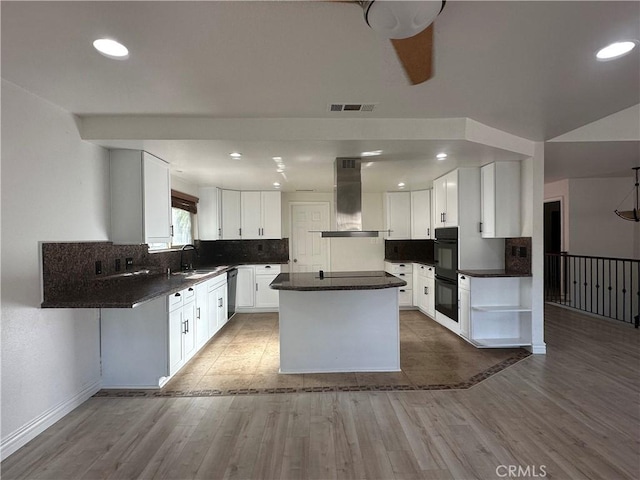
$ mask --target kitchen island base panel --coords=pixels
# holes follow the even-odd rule
[[[398,293],[396,288],[369,290],[319,291],[297,291],[281,290],[279,319],[280,339],[280,373],[388,372],[400,371],[400,349]]]

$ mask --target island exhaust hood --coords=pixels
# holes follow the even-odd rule
[[[335,163],[335,193],[334,200],[336,211],[336,222],[337,230],[333,231],[321,231],[322,237],[378,237],[378,231],[362,231],[362,193],[361,170],[361,158],[336,158]]]

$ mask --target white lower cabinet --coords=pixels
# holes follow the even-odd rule
[[[470,284],[469,279],[463,275],[459,275],[458,294],[458,308],[459,310],[458,319],[460,327],[460,335],[469,340],[470,334],[471,299]]]
[[[279,292],[270,288],[269,285],[281,271],[281,266],[278,264],[263,264],[261,265],[244,265],[238,267],[237,294],[237,311],[242,312],[273,312],[278,311],[279,305]]]
[[[459,283],[460,333],[471,343],[480,348],[505,348],[531,345],[531,277],[471,277],[459,274]]]
[[[416,306],[425,314],[433,318],[435,317],[435,290],[434,267],[430,265],[420,264],[414,264],[414,268],[418,270],[417,279],[417,285],[414,285],[414,288],[417,292],[417,301]]]
[[[204,282],[196,285],[195,319],[196,341],[196,348],[199,349],[206,344],[210,337],[209,330],[209,313],[208,288],[209,282]]]
[[[413,264],[404,262],[400,263],[390,262],[385,262],[385,271],[398,277],[407,282],[407,285],[398,289],[399,295],[399,307],[410,307],[414,306],[413,297]]]
[[[195,287],[190,287],[168,297],[167,302],[169,313],[169,375],[173,375],[192,357],[196,350],[195,300],[196,296]]]
[[[123,309],[101,309],[101,352],[102,384],[103,388],[160,388],[197,353],[227,320],[227,278],[224,274],[170,295],[156,298],[133,308]]]

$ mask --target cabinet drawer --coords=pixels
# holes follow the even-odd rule
[[[172,311],[183,306],[183,297],[182,292],[178,292],[174,294],[173,294],[168,297],[168,303],[169,311]]]
[[[418,264],[419,275],[426,278],[434,278],[435,270],[433,266],[421,264],[419,266]]]
[[[412,263],[395,263],[385,262],[385,269],[387,272],[395,275],[399,273],[412,273]]]
[[[399,273],[393,274],[397,277],[407,282],[407,285],[403,287],[399,287],[405,289],[412,289],[413,285],[413,279],[411,271],[410,273]]]
[[[185,289],[181,292],[183,295],[183,304],[185,304],[195,300],[195,296],[196,292],[195,291],[195,287],[187,287],[189,288]]]
[[[255,267],[255,271],[256,275],[265,275],[263,274],[275,275],[279,274],[281,269],[281,265],[277,264],[269,264],[265,265],[256,265]]]
[[[467,290],[470,290],[470,284],[471,280],[469,276],[460,274],[458,276],[458,282],[459,288]]]
[[[411,306],[413,303],[413,293],[412,289],[408,289],[404,287],[400,287],[399,290],[399,305],[402,306]]]
[[[207,292],[211,292],[217,289],[226,283],[227,283],[227,279],[228,275],[226,272],[217,276],[207,282]]]

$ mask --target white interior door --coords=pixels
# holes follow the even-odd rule
[[[328,270],[329,264],[329,238],[324,238],[316,231],[330,230],[329,203],[304,203],[304,204],[291,204],[291,257],[290,268],[292,272],[306,272],[322,270]]]

